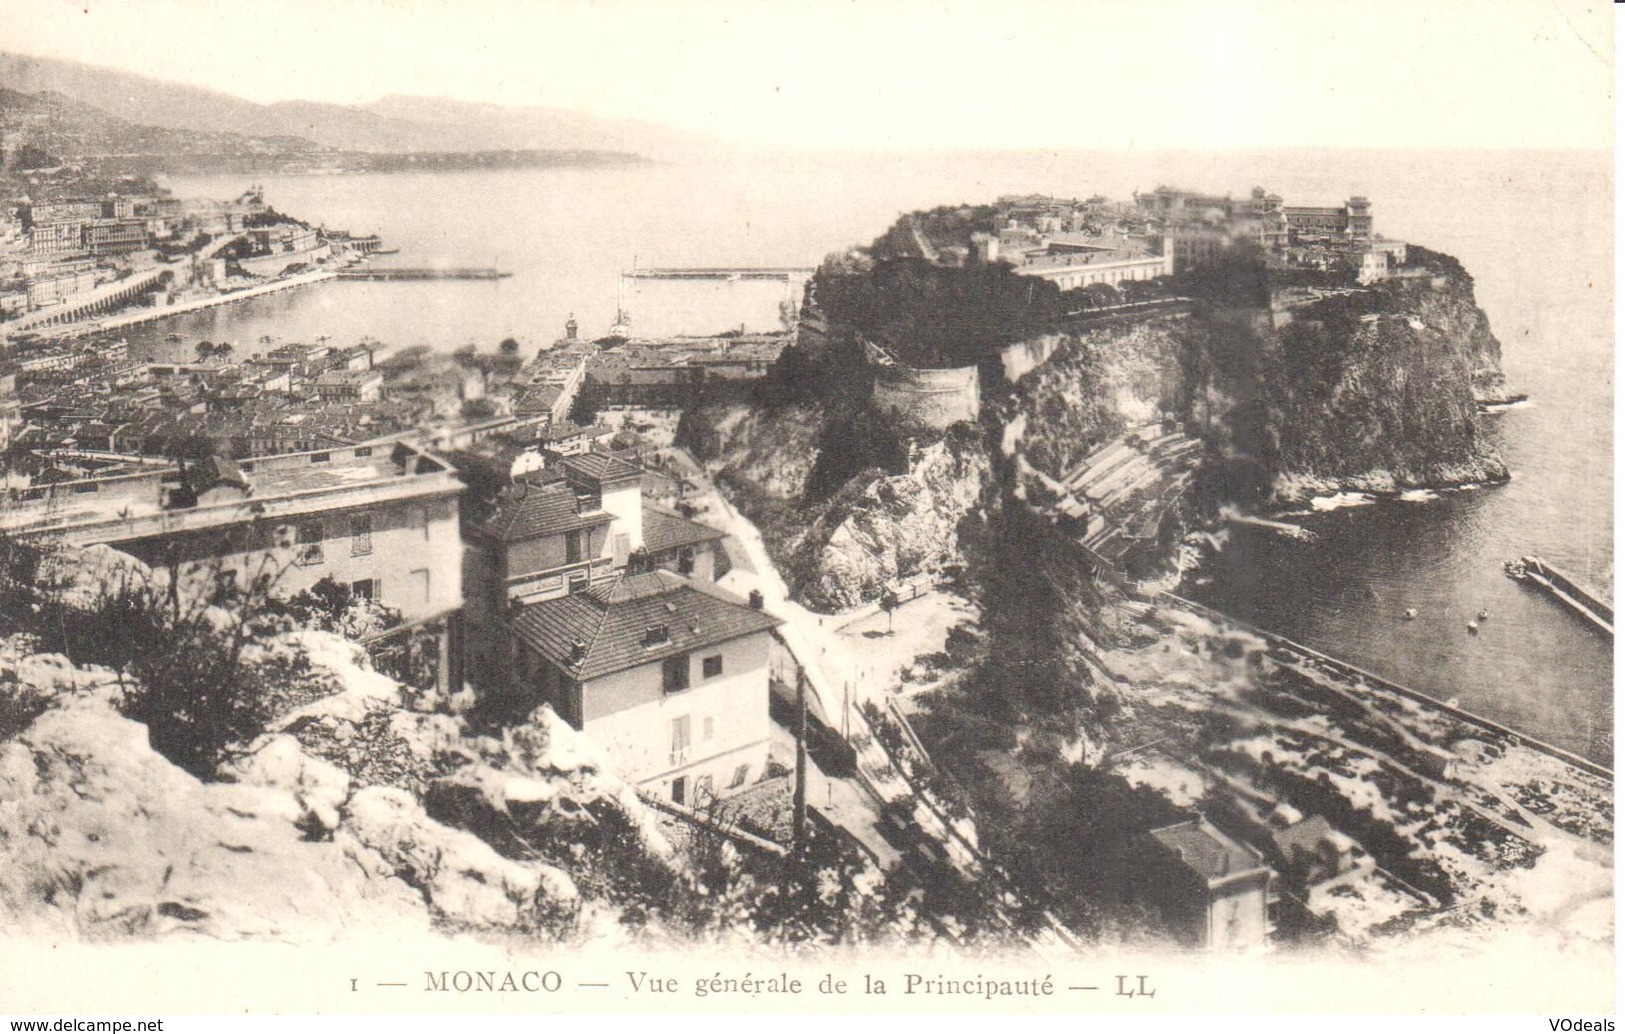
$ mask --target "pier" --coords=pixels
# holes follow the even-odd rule
[[[1516,580],[1544,590],[1558,601],[1608,635],[1613,636],[1614,613],[1611,603],[1605,601],[1599,592],[1585,585],[1537,556],[1527,556],[1507,564],[1507,574]]]
[[[624,277],[637,279],[676,280],[709,280],[732,281],[746,280],[795,282],[809,279],[815,272],[815,268],[807,267],[655,267],[640,268],[635,267],[622,273]]]
[[[341,279],[364,280],[496,280],[511,277],[512,273],[488,267],[454,267],[444,268],[410,267],[382,268],[376,266],[342,270],[338,275]]]

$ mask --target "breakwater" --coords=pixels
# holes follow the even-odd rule
[[[449,268],[405,267],[389,268],[365,267],[344,270],[336,274],[343,279],[384,281],[401,280],[495,280],[511,277],[511,273],[488,267],[453,267]]]
[[[1561,603],[1609,635],[1613,636],[1614,612],[1612,605],[1604,600],[1600,594],[1539,557],[1527,556],[1507,565],[1508,574],[1516,580],[1543,589]]]

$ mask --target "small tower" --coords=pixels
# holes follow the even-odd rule
[[[971,243],[971,256],[974,263],[978,265],[990,265],[999,260],[999,249],[1000,241],[997,235],[978,231],[972,234]]]
[[[565,325],[565,338],[568,340],[575,340],[578,336],[578,324],[572,312]]]
[[[1353,196],[1346,201],[1347,223],[1347,236],[1354,238],[1368,238],[1373,235],[1374,223],[1369,199],[1364,196]]]

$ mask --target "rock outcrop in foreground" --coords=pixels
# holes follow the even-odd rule
[[[600,862],[677,879],[683,866],[631,788],[610,772],[595,749],[545,707],[499,736],[476,736],[461,717],[410,710],[402,686],[368,668],[361,648],[331,634],[300,629],[257,644],[244,662],[280,673],[274,684],[294,698],[315,699],[284,714],[257,739],[233,751],[210,780],[191,775],[151,748],[147,727],[121,714],[118,705],[129,685],[111,669],[74,665],[61,655],[36,653],[24,634],[0,642],[0,914],[10,935],[90,939],[187,936],[328,943],[355,936],[415,937],[437,932],[520,933],[569,938],[620,908],[581,891],[576,875],[601,886]],[[613,842],[587,852],[583,827],[614,830]],[[50,576],[71,603],[79,579]],[[78,559],[101,570],[107,558],[91,554]]]

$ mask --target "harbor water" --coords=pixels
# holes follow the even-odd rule
[[[1475,278],[1477,295],[1502,343],[1508,384],[1532,401],[1486,419],[1515,478],[1501,487],[1340,508],[1294,518],[1317,533],[1315,543],[1294,542],[1259,529],[1233,529],[1225,555],[1184,589],[1206,604],[1612,766],[1612,644],[1549,598],[1504,577],[1503,560],[1536,553],[1612,596],[1612,323],[1613,271],[1612,162],[1607,154],[1576,152],[999,153],[985,154],[744,155],[605,169],[267,178],[266,197],[277,209],[332,227],[381,234],[401,265],[496,266],[514,274],[500,281],[334,282],[292,290],[130,329],[132,354],[183,358],[199,340],[230,341],[245,355],[262,341],[374,338],[394,348],[420,344],[447,351],[471,342],[488,349],[512,335],[529,351],[553,341],[573,314],[587,336],[604,334],[615,317],[619,272],[632,266],[811,266],[832,251],[873,239],[903,211],[1027,192],[1125,197],[1162,183],[1238,193],[1260,184],[1299,204],[1337,204],[1352,193],[1371,196],[1378,232],[1456,255]],[[785,286],[771,283],[629,281],[625,302],[639,335],[776,328]],[[168,184],[180,195],[230,198],[246,185],[234,178],[176,178]],[[1490,613],[1475,636],[1465,628],[1481,609]]]

